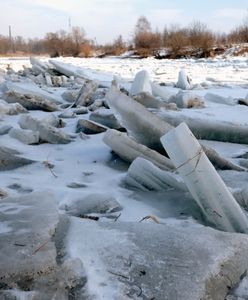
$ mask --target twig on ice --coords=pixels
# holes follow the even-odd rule
[[[121,213],[115,217],[114,222],[116,222],[119,218],[121,215]]]
[[[97,221],[99,220],[99,217],[95,216],[83,215],[84,214],[78,216],[80,217],[80,218],[92,220]]]
[[[48,155],[46,160],[43,161],[43,165],[48,168],[54,177],[57,178],[58,177],[54,172],[52,169],[54,168],[54,165],[52,164],[48,161],[48,156],[50,155]]]
[[[116,273],[112,271],[108,270],[108,271],[110,274],[118,276],[125,279],[129,279],[130,278],[126,276],[121,274]]]
[[[146,216],[139,221],[140,222],[141,222],[148,219],[152,219],[155,223],[160,224],[160,222],[158,218],[153,215],[150,215]]]
[[[46,241],[33,252],[32,255],[36,254],[36,253],[44,247],[50,240],[50,239]]]

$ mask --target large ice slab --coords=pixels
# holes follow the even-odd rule
[[[79,77],[83,79],[87,78],[87,77],[84,72],[82,68],[74,66],[70,64],[64,63],[60,61],[54,60],[49,60],[49,63],[52,64],[55,69],[59,72],[69,77],[72,76]]]
[[[18,156],[21,154],[13,149],[12,149],[1,146],[0,147],[0,171],[12,170],[29,164],[33,163],[34,161]]]
[[[124,160],[130,163],[134,161],[138,157],[142,157],[150,161],[160,168],[166,170],[173,169],[174,167],[170,160],[166,157],[151,149],[143,145],[138,143],[127,135],[126,133],[122,133],[113,129],[109,129],[105,134],[103,140],[110,148]]]
[[[213,223],[218,229],[231,232],[237,232],[248,233],[248,218],[241,209],[207,157],[202,148],[185,123],[184,122],[161,138],[162,143],[192,195],[202,210],[202,211],[209,222]]]
[[[125,182],[129,185],[138,188],[142,190],[154,190],[159,191],[166,190],[174,188],[184,191],[188,191],[188,190],[185,184],[182,180],[180,176],[171,172],[166,171],[158,168],[149,161],[143,158],[137,157],[130,166],[128,170],[127,174],[125,178]]]
[[[40,97],[40,98],[48,100],[56,104],[62,103],[61,102],[61,98],[55,94],[53,92],[52,94],[40,88],[31,81],[26,80],[28,81],[16,82],[11,82],[9,81],[4,83],[2,88],[5,93],[11,92],[23,95],[34,96]]]
[[[203,119],[195,117],[186,116],[179,113],[174,113],[163,111],[160,115],[163,120],[174,126],[178,126],[180,123],[185,122],[196,137],[200,139],[213,140],[225,142],[237,143],[242,144],[248,144],[248,125],[243,125],[236,123],[225,122],[216,120],[211,120]]]
[[[39,96],[30,94],[24,94],[17,92],[13,90],[10,90],[6,92],[5,91],[4,98],[8,103],[14,103],[22,105],[25,108],[29,110],[41,110],[51,112],[58,110],[58,108],[56,104],[52,102],[51,101]]]
[[[244,235],[219,232],[208,227],[184,225],[171,225],[121,222],[107,223],[101,223],[73,218],[69,231],[67,242],[68,255],[82,260],[88,279],[83,296],[91,298],[94,294],[95,299],[124,299],[128,297],[132,299],[144,299],[183,300],[188,299],[192,300],[207,299],[217,300],[224,299],[229,290],[240,280],[240,276],[245,272],[248,266],[248,259],[246,255],[248,244],[248,238]]]
[[[232,106],[237,104],[237,100],[233,99],[235,98],[229,97],[225,97],[212,93],[207,93],[204,98],[208,101],[210,102],[222,104],[228,105]]]
[[[162,149],[160,141],[160,137],[171,129],[174,128],[173,127],[149,111],[142,105],[119,91],[113,88],[106,96],[109,105],[122,125],[122,126],[126,128],[131,136],[135,138],[138,142],[154,149],[155,148]]]
[[[6,284],[10,287],[14,287],[23,280],[27,278],[34,278],[42,274],[48,273],[56,268],[56,249],[54,243],[51,239],[59,220],[55,197],[49,192],[43,191],[15,198],[6,198],[0,202],[0,208],[1,217],[0,222],[0,229],[4,224],[8,229],[0,234],[0,272],[1,282]]]

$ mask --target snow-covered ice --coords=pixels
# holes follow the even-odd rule
[[[104,128],[109,126],[119,130],[123,126],[137,138],[137,142],[143,142],[140,132],[145,135],[145,143],[149,145],[153,144],[155,134],[150,134],[152,128],[161,128],[157,118],[186,118],[212,123],[212,127],[225,124],[235,132],[235,128],[248,128],[248,106],[238,104],[239,99],[246,99],[248,92],[248,58],[227,56],[226,58],[168,60],[107,58],[103,59],[58,58],[52,61],[58,72],[64,72],[63,76],[51,77],[51,82],[43,75],[49,65],[49,58],[40,58],[40,62],[33,60],[33,73],[27,78],[31,64],[28,58],[0,58],[0,68],[7,70],[9,65],[16,72],[12,74],[1,72],[0,100],[4,98],[6,87],[24,93],[41,96],[56,104],[58,111],[51,112],[34,110],[22,115],[18,111],[17,115],[7,114],[10,106],[1,101],[0,130],[0,151],[1,156],[0,186],[11,198],[0,198],[0,237],[5,243],[7,235],[11,236],[11,219],[29,210],[24,204],[17,205],[19,199],[29,199],[34,195],[39,195],[34,204],[47,193],[52,194],[52,209],[57,208],[60,216],[59,225],[64,216],[68,225],[62,228],[63,236],[56,244],[56,261],[59,268],[69,259],[81,261],[85,278],[75,286],[73,299],[79,299],[80,291],[91,299],[140,299],[147,294],[147,299],[153,298],[147,277],[143,275],[137,279],[132,272],[142,265],[152,267],[151,275],[156,274],[156,267],[161,277],[153,284],[157,289],[158,299],[164,299],[161,294],[169,284],[176,289],[175,283],[180,280],[181,299],[192,296],[191,300],[198,300],[205,283],[212,292],[216,286],[207,285],[204,280],[211,280],[211,273],[199,272],[202,258],[201,254],[196,268],[202,285],[194,285],[196,293],[190,294],[190,281],[186,270],[183,274],[187,280],[183,297],[183,278],[176,272],[170,275],[173,280],[164,278],[165,267],[184,268],[188,258],[199,250],[205,254],[207,265],[216,271],[226,257],[236,266],[235,272],[229,268],[225,269],[232,281],[232,288],[238,283],[248,260],[245,250],[247,237],[234,233],[230,234],[220,232],[207,228],[199,208],[186,189],[156,190],[160,182],[155,179],[164,172],[151,166],[152,173],[138,174],[134,163],[129,172],[139,181],[149,181],[149,176],[154,175],[150,190],[139,189],[139,182],[134,186],[128,185],[126,179],[131,161],[127,162],[120,159],[103,141],[105,133],[87,134],[77,131],[78,120],[90,120],[101,123]],[[126,93],[130,91],[135,75],[142,70],[146,70],[150,80],[143,91],[149,92],[162,105],[141,109],[138,102],[116,91],[110,93],[112,109],[108,109],[108,101],[104,95],[109,91],[114,77],[122,91]],[[248,166],[248,145],[218,141],[218,136],[217,141],[205,140],[200,143],[214,149],[223,157],[238,165]],[[191,80],[188,95],[195,95],[204,102],[204,106],[183,107],[173,111],[167,108],[169,99],[174,97],[182,91],[177,85],[178,75],[182,68]],[[243,192],[247,191],[248,172],[228,171],[219,171],[220,175],[228,187]],[[40,139],[36,144],[28,145],[22,142],[28,139],[13,139],[13,133],[21,134],[20,126],[27,129],[40,131]],[[98,89],[93,88],[83,101],[84,106],[72,107],[86,79],[97,83]],[[168,261],[159,243],[163,244],[166,249],[167,242],[166,235],[172,246],[179,245],[175,254],[178,255],[172,262]],[[203,238],[196,236],[207,233],[214,245],[204,247]],[[52,144],[52,137],[64,137],[66,143]],[[11,291],[15,293],[27,293],[18,285]],[[226,295],[228,291],[218,282],[221,295]],[[203,242],[196,250],[190,247],[190,242],[194,243]],[[121,117],[115,111],[116,105],[121,107],[123,113]],[[25,236],[25,232],[15,232],[14,238]],[[247,295],[244,286],[240,293],[236,292],[232,295]],[[129,256],[134,256],[132,267],[128,267]],[[191,238],[188,243],[183,240],[188,238],[184,232],[185,228]],[[173,240],[173,230],[178,233],[178,240]],[[83,205],[91,199],[95,199],[91,205]],[[0,298],[7,288],[0,288]],[[11,169],[4,164],[5,160],[11,163]],[[143,245],[141,240],[147,238],[147,244]],[[39,280],[33,287],[42,286]],[[151,265],[145,263],[151,256]],[[219,243],[216,236],[223,240],[223,244]],[[135,113],[130,117],[130,112],[133,108]],[[187,249],[187,256],[183,251],[179,249]],[[178,180],[178,174],[171,174]],[[49,143],[44,142],[49,135]],[[226,252],[222,255],[222,245]],[[140,286],[143,295],[139,296]],[[84,219],[92,217],[99,220]],[[23,65],[27,66],[22,74]],[[153,220],[158,220],[160,224],[156,224]],[[238,249],[239,257],[234,253]],[[131,282],[131,273],[135,280]],[[123,268],[118,269],[120,262]],[[150,276],[149,267],[146,272]],[[8,133],[12,127],[12,133]]]

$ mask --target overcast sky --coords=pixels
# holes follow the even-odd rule
[[[46,32],[56,31],[60,29],[69,30],[69,19],[70,17],[72,26],[80,26],[85,29],[88,38],[96,39],[98,43],[110,42],[120,34],[126,39],[130,38],[133,32],[138,16],[145,15],[151,23],[153,28],[163,29],[165,25],[175,24],[186,25],[195,20],[199,20],[207,24],[210,29],[227,32],[237,25],[241,24],[246,16],[248,16],[248,0],[175,0],[171,1],[163,0],[0,0],[0,34],[7,35],[9,24],[12,28],[12,33],[14,36],[21,35],[26,38],[29,37],[43,37]]]

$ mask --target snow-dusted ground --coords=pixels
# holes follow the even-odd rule
[[[75,135],[75,130],[78,119],[83,118],[87,119],[89,115],[79,115],[75,118],[64,119],[66,126],[62,129],[67,133],[75,136],[71,143],[64,145],[57,145],[45,143],[37,145],[26,145],[12,138],[8,134],[0,136],[0,145],[18,150],[25,157],[37,162],[12,171],[0,171],[0,188],[10,196],[16,196],[34,191],[50,191],[54,193],[60,212],[64,214],[64,209],[71,204],[92,194],[108,195],[115,198],[123,208],[117,221],[130,222],[137,222],[147,215],[155,215],[163,224],[184,224],[188,226],[200,226],[193,217],[197,217],[198,212],[191,212],[186,206],[184,216],[180,215],[182,204],[174,194],[173,198],[177,205],[173,208],[169,193],[164,194],[152,192],[144,193],[127,188],[122,182],[128,168],[127,164],[112,156],[110,148],[102,142],[104,133],[89,136],[89,139],[83,139],[79,134]],[[83,68],[85,74],[89,79],[97,80],[104,86],[109,87],[115,74],[121,87],[129,89],[136,73],[143,69],[147,70],[152,81],[161,84],[175,95],[180,90],[174,86],[177,80],[179,70],[183,68],[192,81],[194,93],[204,98],[207,93],[213,93],[225,97],[231,103],[237,99],[245,99],[248,95],[248,57],[228,57],[224,58],[193,60],[170,60],[109,58],[103,59],[58,58],[57,60]],[[80,240],[73,235],[79,236],[80,220],[73,218],[70,233],[68,252],[73,256],[85,259],[85,266],[89,280],[89,292],[96,295],[96,299],[114,299],[112,290],[114,283],[110,285],[101,284],[108,281],[106,270],[99,271],[101,263],[98,258],[92,263],[92,256],[97,254],[89,248],[82,246],[87,255],[82,254]],[[180,109],[180,111],[170,111],[171,115],[178,114],[206,120],[227,122],[239,126],[248,126],[248,107],[239,105],[228,105],[210,102],[205,100],[205,108]],[[210,141],[203,141],[228,159],[232,159],[234,163],[239,163],[238,156],[248,152],[248,146],[244,145]],[[0,68],[5,70],[10,66],[14,71],[22,70],[22,66],[30,67],[29,58],[0,58]],[[3,114],[0,118],[0,126],[8,125],[18,128],[19,115],[11,116]],[[59,88],[43,86],[46,91],[59,97],[66,88]],[[30,111],[31,115],[40,119],[51,113],[39,111]],[[0,226],[0,233],[9,232],[8,224],[3,222]],[[68,186],[72,183],[82,184],[82,188],[72,188]],[[114,222],[108,218],[101,218],[101,222]],[[54,168],[50,171],[46,162],[53,164]],[[242,187],[236,181],[235,188]],[[57,111],[54,115],[59,115],[62,111]],[[12,188],[18,184],[21,188]],[[49,58],[42,58],[44,62]],[[95,245],[99,247],[99,240]]]

